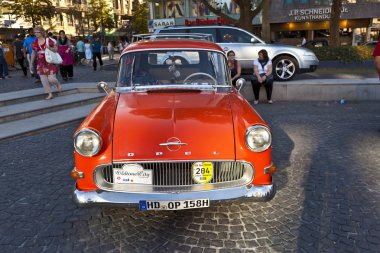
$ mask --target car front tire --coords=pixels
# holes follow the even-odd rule
[[[274,60],[273,67],[273,71],[274,79],[280,81],[287,81],[292,79],[295,75],[298,70],[298,65],[297,61],[293,58],[288,56],[280,56]]]

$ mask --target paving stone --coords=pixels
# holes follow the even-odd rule
[[[379,212],[380,194],[380,156],[379,136],[380,122],[380,102],[352,102],[345,105],[315,102],[305,103],[276,102],[272,105],[260,104],[255,107],[273,129],[273,160],[279,170],[273,177],[277,187],[277,194],[273,200],[267,203],[219,204],[206,209],[171,212],[141,212],[135,209],[113,208],[77,208],[70,197],[74,181],[69,176],[70,168],[74,167],[72,141],[71,136],[79,124],[74,124],[39,134],[0,144],[0,223],[0,252],[190,252],[354,252],[380,252],[380,222]]]

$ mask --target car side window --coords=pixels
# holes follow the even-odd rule
[[[214,28],[190,28],[190,32],[192,33],[196,33],[211,34],[213,37],[214,42],[218,42],[216,40],[216,29]]]
[[[222,28],[220,30],[221,43],[251,43],[251,39],[252,37],[248,34],[242,31],[236,29]]]
[[[161,29],[159,33],[186,33],[186,29],[163,29],[162,31]]]

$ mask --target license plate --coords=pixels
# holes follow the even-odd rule
[[[152,170],[145,170],[141,165],[135,164],[126,164],[121,168],[114,168],[113,170],[113,174],[114,182],[120,184],[147,184],[151,185],[153,181],[153,175]]]
[[[151,201],[143,200],[139,201],[139,204],[140,210],[181,210],[185,209],[202,208],[209,207],[209,199],[198,199],[196,200],[191,200],[169,201]]]

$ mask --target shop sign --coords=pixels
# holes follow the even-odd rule
[[[205,18],[207,19],[201,19],[197,18],[194,20],[185,19],[185,25],[189,26],[192,25],[217,25],[222,24],[220,25],[230,24],[231,22],[220,17],[215,18],[217,19]]]
[[[293,17],[294,21],[302,21],[321,20],[330,19],[331,13],[331,7],[324,7],[322,8],[318,8],[298,9],[293,9],[288,12],[288,17]],[[347,7],[343,6],[342,9],[341,13],[348,13],[348,11]]]
[[[168,19],[159,19],[149,20],[148,24],[148,28],[153,30],[158,28],[162,28],[168,26],[174,26],[175,24],[175,20],[174,18],[170,18]]]

